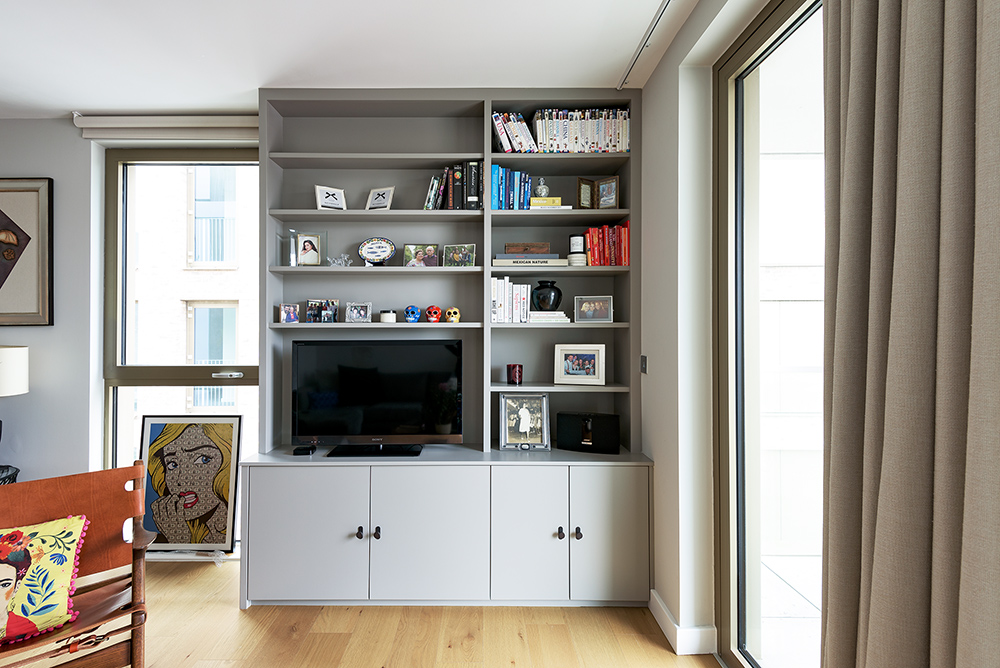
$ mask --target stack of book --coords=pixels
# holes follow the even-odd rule
[[[606,225],[587,229],[584,234],[585,240],[585,248],[588,266],[630,266],[630,232],[629,221],[627,220],[622,224],[612,226]]]
[[[568,323],[571,321],[564,311],[529,311],[528,316],[528,323]]]
[[[529,208],[533,210],[573,209],[571,205],[562,205],[561,197],[531,197],[529,201]]]
[[[522,153],[539,152],[539,148],[521,114],[514,112],[497,112],[493,111],[492,116],[495,137],[499,148],[505,152],[518,152]]]
[[[594,152],[630,152],[630,128],[629,111],[625,109],[587,109],[583,110],[551,109],[540,109],[534,114],[533,123],[539,152],[589,153]]]
[[[441,174],[436,174],[431,177],[423,208],[427,210],[456,210],[460,209],[473,210],[483,209],[483,164],[478,161],[468,161],[445,168]]]
[[[505,168],[493,163],[491,167],[491,209],[496,210],[519,210],[528,209],[532,190],[532,178],[528,173]]]

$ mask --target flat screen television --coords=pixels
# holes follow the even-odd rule
[[[296,445],[338,446],[329,454],[379,454],[383,446],[397,446],[384,449],[384,454],[419,454],[419,443],[462,443],[462,340],[396,340],[382,341],[324,340],[320,341],[294,341],[292,345],[292,391],[291,404],[292,442]],[[367,450],[360,452],[355,448],[339,446],[366,446]]]

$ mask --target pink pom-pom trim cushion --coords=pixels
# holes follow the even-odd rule
[[[0,629],[0,644],[22,641],[45,632],[56,629],[75,619],[79,613],[73,609],[72,595],[75,591],[75,582],[79,569],[79,554],[89,522],[83,514],[32,525],[0,529]]]

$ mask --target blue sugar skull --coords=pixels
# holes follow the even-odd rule
[[[417,306],[413,305],[408,305],[404,310],[404,314],[406,321],[410,323],[414,323],[418,322],[421,316],[421,310]]]

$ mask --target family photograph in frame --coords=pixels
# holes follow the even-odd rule
[[[444,266],[449,267],[470,267],[475,266],[476,258],[476,244],[458,244],[454,245],[445,245],[443,253],[444,259]]]
[[[144,416],[141,446],[146,473],[144,528],[158,535],[149,550],[187,550],[232,552],[234,540],[234,523],[241,423],[241,416]]]
[[[561,384],[605,385],[605,344],[556,344],[555,352],[554,383]]]
[[[279,323],[289,324],[290,323],[299,323],[299,305],[291,303],[284,303],[279,305]]]
[[[349,323],[368,323],[372,322],[372,302],[347,302],[345,310],[346,317],[345,321]]]
[[[551,443],[548,394],[513,394],[501,393],[499,397],[500,405],[500,424],[499,445],[500,449],[531,450],[551,450]]]
[[[440,257],[438,253],[438,244],[404,244],[402,261],[404,266],[411,267],[436,267],[441,266]]]
[[[574,323],[608,323],[613,322],[613,296],[576,296],[574,299]]]

